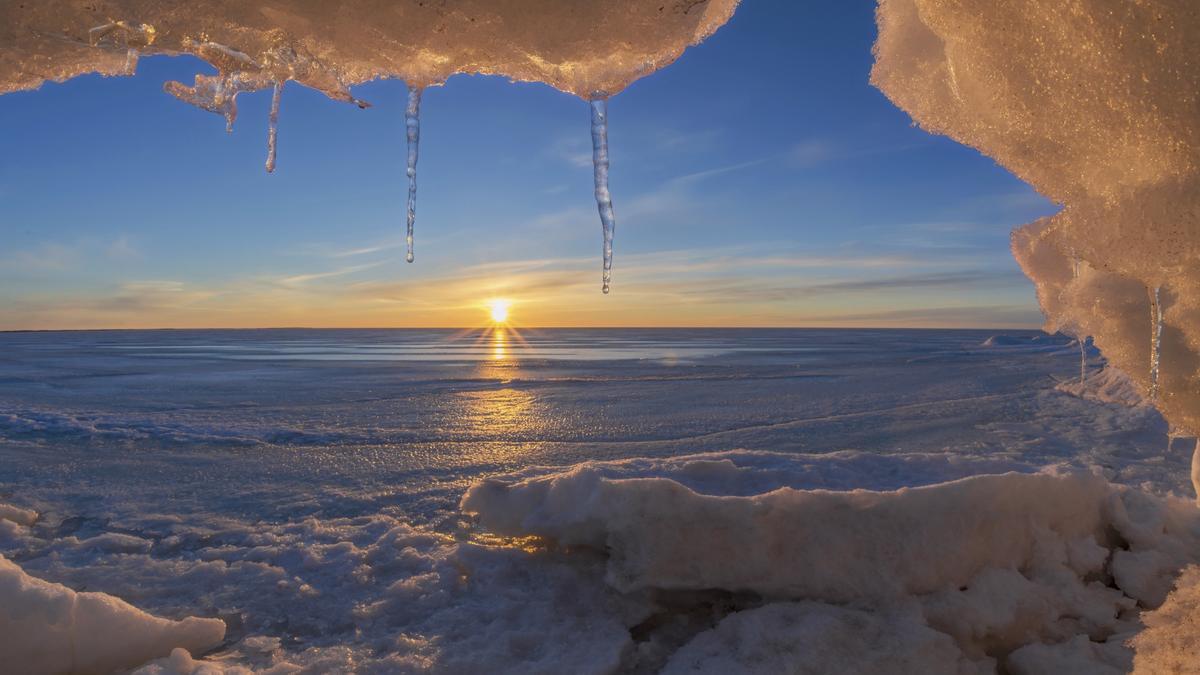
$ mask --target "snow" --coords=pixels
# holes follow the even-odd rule
[[[225,624],[219,619],[188,618],[181,621],[173,621],[152,616],[110,595],[93,592],[78,593],[60,584],[49,583],[30,576],[7,558],[0,556],[0,652],[8,666],[16,666],[24,673],[106,673],[135,666],[179,648],[198,654],[218,645],[225,636]]]
[[[867,408],[861,376],[827,372],[804,416],[783,417],[770,385],[722,383],[728,398],[695,409],[710,429],[674,437],[672,427],[611,415],[627,429],[556,434],[564,418],[529,412],[547,427],[504,426],[481,452],[443,429],[433,452],[447,484],[471,482],[456,512],[419,524],[400,512],[341,515],[274,493],[271,482],[217,505],[204,490],[187,501],[197,520],[137,506],[175,504],[160,481],[134,497],[118,489],[129,478],[109,475],[82,500],[54,467],[38,466],[43,442],[194,440],[224,448],[273,442],[395,439],[396,428],[306,424],[263,430],[263,410],[215,415],[141,408],[99,410],[24,390],[0,412],[0,430],[24,480],[6,481],[62,508],[125,509],[124,519],[55,517],[55,526],[26,509],[0,505],[0,545],[26,568],[0,556],[0,651],[30,671],[103,671],[147,664],[144,673],[353,669],[365,661],[382,671],[611,672],[822,671],[991,673],[1185,672],[1195,664],[1200,578],[1200,510],[1177,494],[1181,461],[1112,440],[1162,423],[1134,397],[1151,402],[1178,436],[1200,433],[1200,137],[1197,15],[1189,0],[1039,2],[1034,0],[881,0],[873,82],[924,127],[980,149],[1064,208],[1013,233],[1013,253],[1035,284],[1049,330],[1093,339],[1112,366],[1073,385],[999,393],[994,383],[1021,375],[980,372],[979,363],[1039,348],[1052,361],[1059,347],[999,336],[952,351],[912,355],[905,369],[932,362],[979,379],[941,387],[957,396],[938,399],[928,385],[885,407]],[[359,106],[348,87],[377,77],[399,77],[416,91],[464,71],[543,82],[592,101],[597,204],[604,224],[605,286],[611,265],[612,212],[608,191],[604,101],[636,79],[666,65],[729,19],[737,0],[658,3],[491,3],[296,2],[281,6],[213,0],[189,4],[133,0],[104,25],[74,1],[0,6],[0,93],[93,72],[127,75],[143,53],[195,53],[219,71],[166,90],[234,122],[237,94],[295,82]],[[151,617],[106,591],[147,606],[221,614],[237,630],[226,649],[198,663],[194,657],[225,639],[225,620]],[[625,438],[651,457],[585,461],[576,444]],[[911,447],[864,453],[847,440],[879,441],[878,419],[912,430]],[[550,406],[536,386],[509,382],[503,400]],[[868,359],[870,384],[884,391],[903,377]],[[202,456],[179,454],[164,469],[176,486],[189,458],[214,475]],[[533,433],[536,446],[514,461],[495,449]],[[359,499],[412,505],[408,486]],[[103,587],[107,593],[78,592],[26,572]],[[415,134],[410,134],[409,231],[415,208]],[[346,481],[337,510],[371,481],[358,475]],[[739,426],[722,426],[728,399],[739,401]],[[930,410],[956,412],[939,437]],[[1007,415],[979,420],[977,407],[1006,406]],[[766,401],[761,411],[736,395],[739,386]],[[1191,463],[1193,486],[1200,491],[1200,441]],[[60,455],[82,464],[97,459],[63,446]],[[272,507],[293,515],[286,523],[262,518]],[[496,391],[453,391],[470,403]],[[485,420],[502,415],[467,405],[467,414]],[[362,462],[377,473],[397,456]],[[537,467],[536,452],[563,462]],[[823,440],[833,453],[802,451]],[[1088,411],[1089,426],[1063,411]],[[157,459],[123,459],[144,469]],[[438,411],[453,405],[438,391]]]
[[[1134,663],[1135,670],[1140,673],[1186,673],[1195,671],[1200,653],[1200,567],[1191,566],[1178,577],[1175,590],[1157,610],[1146,613],[1142,617],[1147,628],[1131,640],[1136,652]]]
[[[661,672],[665,675],[750,672],[775,673],[782,675],[816,673],[926,673],[930,675],[962,675],[990,672],[990,663],[978,664],[966,659],[948,636],[929,628],[918,614],[898,612],[876,613],[813,602],[777,603],[733,614],[715,628],[700,634],[674,654]]]
[[[437,332],[323,331],[6,334],[0,393],[0,494],[6,503],[41,513],[29,526],[0,519],[0,552],[38,579],[111,595],[165,618],[218,617],[228,626],[223,644],[207,654],[159,651],[145,659],[147,673],[344,672],[646,673],[687,668],[719,651],[715,664],[732,671],[763,663],[804,670],[855,657],[865,673],[880,663],[911,664],[912,671],[986,672],[1111,666],[1123,673],[1136,655],[1123,644],[1177,582],[1177,570],[1195,559],[1195,508],[1184,500],[1186,456],[1162,454],[1167,425],[1151,406],[1128,407],[1054,389],[1079,368],[1076,350],[1067,338],[1012,331],[981,347],[993,334],[979,331],[728,331],[530,332],[503,381],[481,376],[496,365]],[[28,386],[67,376],[72,388]],[[455,507],[465,491],[476,517]]]
[[[1200,19],[1191,0],[1112,3],[1105,0],[1076,0],[1068,4],[1030,0],[997,3],[990,0],[881,0],[878,11],[879,35],[871,81],[924,128],[978,149],[1064,207],[1060,213],[1017,229],[1011,242],[1015,257],[1036,285],[1048,332],[1061,329],[1078,337],[1091,336],[1110,363],[1129,375],[1180,434],[1200,434],[1200,294],[1200,120],[1196,113],[1200,88],[1200,45],[1194,38]]]
[[[269,53],[293,52],[296,60],[268,70],[338,98],[346,98],[345,87],[380,78],[398,78],[418,87],[441,83],[456,72],[500,75],[523,81],[539,81],[587,99],[602,91],[613,96],[633,81],[673,62],[688,46],[701,41],[730,19],[738,0],[698,0],[693,2],[657,4],[636,1],[566,4],[553,0],[528,0],[498,3],[491,0],[457,0],[453,3],[394,3],[387,0],[354,0],[333,6],[319,0],[297,0],[282,6],[236,0],[201,0],[185,7],[161,0],[128,0],[120,3],[118,20],[123,28],[106,32],[115,38],[93,49],[89,36],[100,14],[69,0],[56,0],[28,5],[0,5],[0,92],[38,87],[45,80],[61,81],[84,73],[125,74],[128,46],[137,46],[144,54],[194,53],[221,69],[236,51],[259,63],[270,63]]]
[[[885,662],[904,672],[990,672],[999,663],[1012,672],[1123,672],[1130,655],[1123,641],[1138,630],[1137,609],[1162,604],[1180,568],[1200,557],[1200,513],[1184,500],[1155,498],[1087,474],[1045,472],[976,476],[949,482],[885,492],[806,490],[773,486],[759,475],[767,464],[780,471],[792,457],[737,454],[672,458],[651,469],[645,460],[585,463],[563,470],[533,470],[479,482],[464,495],[462,506],[487,531],[514,537],[535,536],[563,549],[577,547],[606,552],[606,583],[622,592],[726,590],[751,594],[767,605],[733,614],[671,656],[667,672],[720,672],[764,664],[772,672],[824,672],[839,659],[862,658],[854,672],[886,672]],[[766,491],[748,495],[747,486],[756,483]]]
[[[1083,398],[1105,403],[1114,403],[1130,407],[1147,405],[1146,399],[1129,377],[1114,366],[1107,366],[1100,371],[1092,374],[1084,381],[1068,380],[1057,385],[1056,390]]]
[[[31,510],[21,508],[0,502],[0,521],[7,521],[19,526],[29,527],[35,523],[37,519],[37,513]]]

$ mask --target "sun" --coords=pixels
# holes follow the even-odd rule
[[[493,299],[488,302],[488,306],[491,318],[493,322],[498,324],[505,323],[508,318],[511,301],[506,299]]]

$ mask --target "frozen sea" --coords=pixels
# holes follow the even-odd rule
[[[985,473],[1063,466],[1088,469],[1156,493],[1187,495],[1190,443],[1169,450],[1165,424],[1155,411],[1071,395],[1055,387],[1080,376],[1080,352],[1072,340],[1033,331],[766,329],[509,329],[495,330],[217,330],[0,333],[0,500],[42,514],[28,536],[0,537],[0,552],[37,576],[75,588],[108,592],[162,616],[220,616],[230,627],[218,657],[260,667],[290,657],[322,670],[439,670],[473,672],[473,667],[446,660],[447,631],[465,599],[388,612],[384,622],[369,611],[381,593],[432,573],[424,566],[376,559],[386,533],[402,527],[424,560],[444,560],[433,548],[470,535],[457,507],[464,490],[482,477],[585,462],[748,450],[794,455],[802,473],[824,456],[841,463],[810,472],[803,487],[894,489]],[[399,648],[428,660],[386,661]],[[1091,377],[1104,367],[1099,353],[1087,353]],[[396,647],[397,634],[419,642]]]

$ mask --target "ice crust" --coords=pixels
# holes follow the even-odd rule
[[[1066,2],[967,0],[881,0],[878,11],[879,35],[871,81],[924,128],[979,149],[1064,207],[1060,213],[1019,228],[1012,236],[1013,254],[1036,286],[1048,330],[1092,337],[1110,362],[1128,375],[1148,395],[1158,372],[1156,406],[1180,433],[1200,433],[1200,113],[1200,6],[1190,0],[1073,0]],[[1155,350],[1157,325],[1155,293],[1161,296],[1161,345]]]
[[[105,0],[87,3],[68,0],[0,4],[0,93],[36,87],[46,80],[60,81],[93,71],[112,76],[126,73],[127,47],[123,40],[110,40],[100,49],[91,46],[90,30],[113,21],[153,27],[153,41],[137,43],[143,53],[193,53],[222,70],[230,70],[228,50],[236,50],[258,63],[276,63],[276,79],[291,79],[337,98],[348,99],[347,86],[385,77],[401,78],[414,87],[439,84],[455,73],[493,74],[523,81],[538,81],[584,98],[618,93],[631,82],[673,62],[685,48],[704,39],[730,18],[738,0],[665,0],[661,2],[561,2],[557,0],[456,0],[452,3],[378,0],[351,0],[333,3],[316,0],[294,0],[286,3],[201,0],[183,3],[166,0]],[[291,69],[271,55],[294,53]]]
[[[219,607],[234,627],[225,647],[201,659],[187,642],[164,643],[143,658],[142,674],[349,672],[644,673],[652,672],[1087,673],[1128,672],[1137,658],[1156,665],[1191,658],[1196,614],[1194,571],[1178,574],[1200,556],[1200,515],[1188,500],[1155,497],[1084,472],[1006,473],[935,482],[989,467],[983,458],[958,464],[948,458],[737,451],[528,469],[478,482],[463,498],[466,523],[432,530],[384,514],[278,523],[216,519],[197,522],[146,513],[127,533],[53,535],[55,521],[0,534],[0,544],[25,559],[28,572],[103,588],[111,594],[174,608]],[[894,482],[898,474],[927,486],[894,490],[855,489]],[[28,579],[16,566],[6,562],[8,576]],[[301,639],[285,647],[278,634]]]
[[[1178,626],[1198,620],[1188,574],[1164,605],[1179,570],[1200,556],[1200,513],[1182,499],[1162,500],[1081,472],[985,475],[921,487],[882,492],[807,490],[773,486],[779,476],[764,470],[770,453],[718,454],[662,460],[652,471],[645,460],[585,464],[535,475],[533,471],[476,483],[461,502],[486,530],[510,536],[536,536],[565,549],[581,547],[607,553],[606,582],[623,594],[698,591],[717,588],[749,595],[761,606],[733,613],[674,653],[665,672],[734,672],[761,665],[769,672],[836,672],[835,663],[852,664],[851,672],[903,672],[992,673],[999,667],[1015,673],[1076,672],[1128,672],[1133,656],[1124,642],[1139,630],[1138,609],[1160,607],[1161,636],[1141,638],[1163,652],[1161,659],[1181,659],[1194,644]],[[776,455],[776,467],[789,462]]]
[[[181,621],[173,621],[152,616],[110,595],[93,592],[78,593],[66,587],[31,577],[13,562],[0,555],[0,656],[3,668],[14,668],[13,672],[34,674],[51,673],[103,674],[136,666],[179,649],[199,654],[219,644],[225,636],[226,625],[219,619],[188,618]]]

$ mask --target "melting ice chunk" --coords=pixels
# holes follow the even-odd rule
[[[603,229],[603,260],[602,289],[603,293],[609,293],[610,287],[612,260],[612,244],[615,226],[615,220],[608,182],[609,159],[607,133],[607,97],[599,96],[590,100],[591,112],[591,131],[592,135],[595,195]]]
[[[408,99],[405,114],[407,146],[407,165],[406,172],[408,180],[406,244],[407,248],[406,259],[410,264],[414,259],[413,247],[416,199],[416,171],[420,132],[419,112],[422,89],[414,86],[408,86]]]

